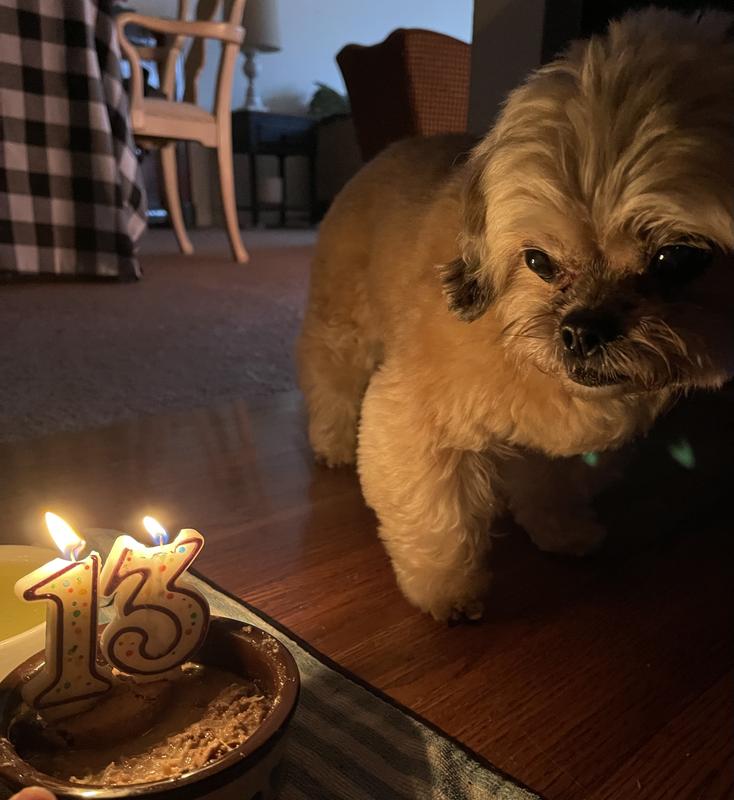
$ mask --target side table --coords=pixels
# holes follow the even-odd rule
[[[282,181],[282,195],[279,210],[281,227],[286,225],[287,201],[285,159],[290,156],[302,156],[308,160],[309,201],[308,210],[309,222],[314,225],[318,218],[316,191],[316,170],[317,120],[310,117],[240,109],[232,112],[232,134],[233,152],[247,154],[249,158],[252,221],[254,226],[258,226],[261,208],[258,196],[257,155],[275,155],[278,160],[279,175]]]

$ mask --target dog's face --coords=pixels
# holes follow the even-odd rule
[[[473,320],[491,308],[503,325],[502,343],[510,354],[562,379],[571,389],[586,394],[607,386],[626,393],[661,389],[718,386],[734,374],[734,37],[726,38],[734,19],[717,13],[688,18],[671,12],[647,10],[613,23],[607,36],[574,45],[566,56],[539,71],[510,97],[492,133],[476,148],[468,165],[462,257],[444,268],[443,279],[450,305],[461,318]]]

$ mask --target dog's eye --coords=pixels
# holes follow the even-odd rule
[[[538,275],[543,281],[550,282],[555,276],[557,271],[556,266],[547,254],[542,251],[534,249],[524,250],[524,256],[525,262],[529,269]]]
[[[712,250],[685,245],[669,245],[661,248],[655,253],[649,265],[649,271],[657,278],[668,283],[684,283],[698,276],[711,262],[713,255]]]

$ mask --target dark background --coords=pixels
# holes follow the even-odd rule
[[[561,51],[573,39],[604,32],[610,20],[620,17],[629,10],[643,8],[651,5],[691,13],[707,8],[720,9],[734,13],[734,0],[643,0],[639,2],[631,2],[623,0],[547,0],[544,25],[542,58],[544,63],[550,60]]]

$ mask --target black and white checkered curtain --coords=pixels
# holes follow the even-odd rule
[[[33,274],[45,273],[110,276],[131,280],[139,275],[136,253],[137,242],[145,227],[145,195],[128,120],[127,98],[120,78],[119,49],[109,2],[102,0],[0,0],[0,271]]]

